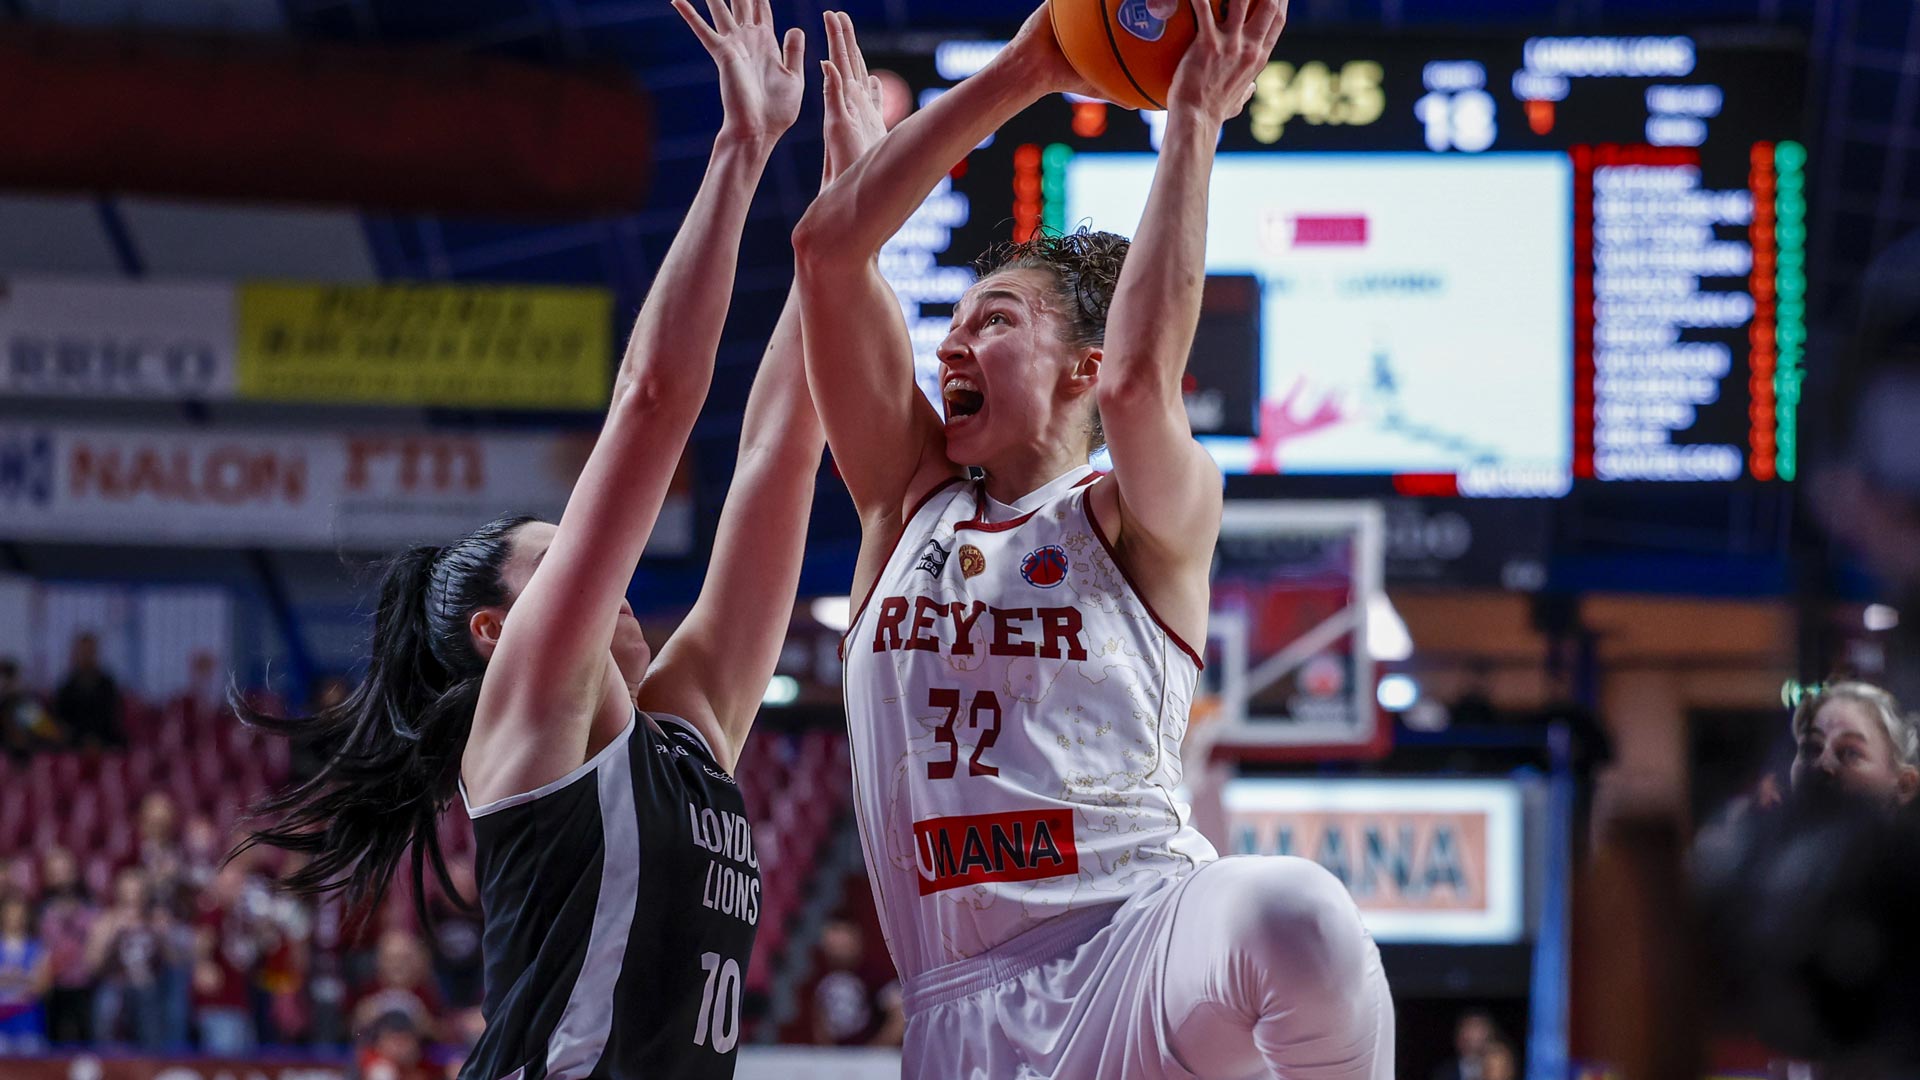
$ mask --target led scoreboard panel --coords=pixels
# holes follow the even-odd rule
[[[1806,152],[1795,138],[1805,72],[1801,52],[1788,42],[1716,44],[1704,38],[1332,37],[1289,32],[1259,78],[1247,110],[1225,129],[1211,193],[1206,302],[1187,381],[1193,427],[1227,473],[1312,478],[1317,486],[1464,496],[1557,496],[1577,481],[1790,481],[1804,341]],[[922,384],[938,403],[935,351],[978,254],[999,240],[1086,225],[1130,235],[1138,228],[1165,116],[1055,96],[1035,105],[961,162],[883,253],[882,266],[906,308]],[[928,40],[869,50],[887,85],[890,120],[922,106],[987,62],[999,42]]]

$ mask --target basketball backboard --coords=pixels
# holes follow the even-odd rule
[[[1384,513],[1377,503],[1274,501],[1231,501],[1225,509],[1216,555],[1207,660],[1195,717],[1200,744],[1232,756],[1266,758],[1374,757],[1386,753],[1392,731],[1377,708],[1374,665],[1367,646],[1368,609],[1383,593]]]

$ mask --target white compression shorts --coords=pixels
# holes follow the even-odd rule
[[[1394,1060],[1394,1015],[1377,949],[1344,887],[1316,863],[1290,857],[1238,856],[1208,862],[1192,872],[1164,877],[1118,905],[1059,917],[989,952],[928,972],[906,985],[905,1078],[1177,1080],[1281,1076],[1294,1080],[1391,1080]]]

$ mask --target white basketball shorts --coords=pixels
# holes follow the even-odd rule
[[[1393,1075],[1394,1012],[1377,951],[1344,887],[1316,863],[1291,857],[1237,855],[1159,879],[1120,904],[1057,917],[987,953],[926,972],[905,986],[904,1078],[1096,1080],[1175,1080],[1281,1076],[1294,1080],[1389,1080]]]

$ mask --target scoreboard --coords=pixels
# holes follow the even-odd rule
[[[1187,379],[1189,416],[1197,433],[1228,474],[1283,476],[1302,490],[1504,497],[1563,495],[1580,482],[1776,482],[1794,479],[1805,328],[1806,152],[1798,137],[1805,81],[1804,48],[1757,31],[1711,37],[1336,36],[1288,32],[1258,79],[1247,110],[1226,126],[1212,188],[1205,309]],[[1032,106],[958,164],[881,256],[909,319],[921,381],[938,404],[935,351],[978,254],[998,240],[1084,226],[1133,235],[1150,186],[1165,116],[1057,95]],[[985,65],[999,41],[908,39],[868,50],[885,84],[892,123]]]

